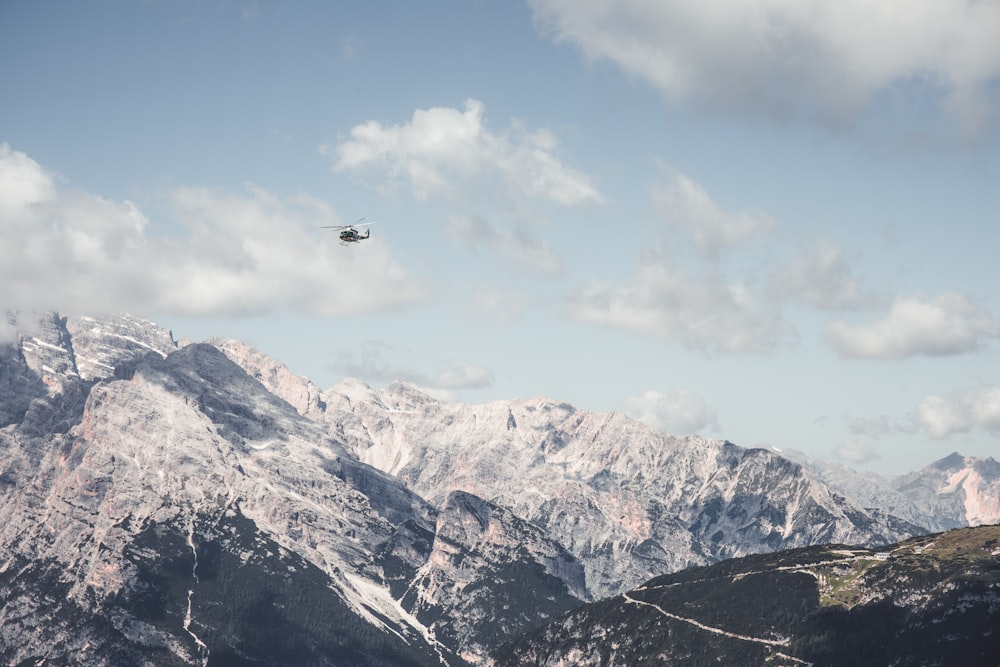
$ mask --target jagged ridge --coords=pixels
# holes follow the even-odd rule
[[[66,318],[52,314],[0,350],[0,574],[0,646],[11,663],[35,657],[84,665],[157,651],[157,664],[194,664],[225,655],[281,660],[248,639],[254,617],[306,628],[295,642],[311,649],[287,664],[333,659],[339,653],[416,664],[480,663],[493,645],[586,600],[620,592],[658,574],[732,555],[832,540],[873,545],[922,529],[844,498],[801,467],[775,454],[702,438],[673,438],[614,413],[594,415],[545,398],[468,406],[439,402],[400,382],[380,391],[351,380],[325,391],[240,341],[213,339],[210,344],[176,343],[169,331],[135,318]],[[360,620],[332,645],[321,626],[348,613]],[[292,600],[315,594],[310,603],[326,621],[305,622]]]

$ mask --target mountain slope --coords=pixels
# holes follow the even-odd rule
[[[74,337],[59,317],[4,359],[3,377],[17,376],[36,389],[21,419],[0,429],[0,543],[3,555],[0,564],[0,652],[5,662],[99,664],[145,656],[134,664],[192,664],[227,655],[272,664],[354,664],[364,655],[369,664],[459,664],[392,597],[381,576],[380,558],[403,551],[408,539],[396,533],[400,524],[433,530],[435,510],[383,473],[357,462],[317,426],[251,378],[213,346],[190,345],[166,354],[142,344],[115,359],[111,377],[86,379],[76,360],[87,333]],[[257,645],[262,619],[268,619],[274,641]],[[339,619],[338,635],[330,635],[329,619]]]
[[[852,498],[865,507],[878,507],[909,522],[937,531],[967,526],[1000,524],[1000,463],[991,458],[967,457],[954,453],[919,470],[895,477],[886,477],[871,473],[863,473],[841,464],[812,460],[800,452],[784,451],[783,455],[800,463],[841,493]]]
[[[176,343],[168,330],[131,317],[79,318],[47,315],[0,350],[0,595],[0,661],[57,664],[243,664],[479,664],[494,646],[588,600],[625,591],[658,574],[737,555],[830,541],[874,545],[923,530],[843,496],[797,464],[771,453],[698,437],[674,438],[617,414],[588,413],[544,398],[469,406],[438,401],[401,382],[379,391],[348,379],[327,392],[240,341],[213,339],[210,344]]]
[[[961,529],[912,539],[878,552],[858,548],[821,546],[740,558],[656,578],[620,596],[582,607],[496,650],[490,667],[577,665],[813,665],[817,667],[847,665],[953,665],[994,667],[1000,652],[1000,526]]]
[[[919,470],[893,480],[893,486],[927,515],[950,522],[955,526],[1000,524],[1000,463],[991,458],[964,457],[956,452],[949,456]]]
[[[836,493],[798,465],[769,452],[693,436],[677,439],[619,414],[594,414],[546,399],[503,401],[474,406],[439,402],[401,382],[377,391],[355,381],[346,381],[322,393],[328,427],[354,451],[359,459],[394,475],[438,508],[453,490],[465,490],[506,508],[546,531],[585,565],[588,591],[595,598],[617,593],[657,574],[733,556],[826,542],[886,543],[923,530],[873,509],[867,510]]]

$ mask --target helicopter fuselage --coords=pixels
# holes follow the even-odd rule
[[[367,230],[365,235],[362,236],[355,228],[349,228],[342,231],[339,236],[340,240],[345,243],[357,242],[361,240],[366,239],[370,236],[370,230]]]

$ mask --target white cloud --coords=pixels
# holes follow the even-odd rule
[[[472,248],[484,245],[491,247],[501,254],[512,259],[520,266],[531,268],[547,275],[560,275],[563,270],[563,263],[559,256],[525,224],[517,224],[512,227],[503,227],[475,214],[464,216],[450,216],[448,229],[455,238]]]
[[[784,269],[777,272],[773,278],[774,284],[780,292],[814,307],[825,310],[833,310],[858,307],[868,299],[862,290],[860,280],[852,275],[851,267],[840,246],[829,240],[820,240],[813,252],[802,256]]]
[[[665,256],[653,253],[647,253],[640,258],[638,273],[631,284],[615,288],[599,282],[593,282],[579,291],[572,299],[573,314],[580,320],[672,339],[689,348],[715,352],[737,353],[770,351],[780,342],[779,317],[756,299],[748,286],[736,283],[729,285],[716,270],[702,275],[691,275],[671,265]]]
[[[933,98],[958,121],[967,135],[982,131],[994,115],[1000,71],[1000,3],[971,0],[913,0],[909,2],[824,1],[738,0],[657,2],[649,0],[530,0],[539,29],[558,42],[575,43],[590,60],[608,59],[630,75],[650,83],[669,99],[732,112],[765,114],[775,117],[804,117],[838,125],[855,118],[879,96],[908,86]]]
[[[871,324],[853,325],[840,321],[831,322],[827,330],[828,339],[839,354],[845,357],[881,359],[899,359],[920,355],[939,356],[960,354],[980,349],[991,339],[1000,337],[1000,323],[965,296],[953,293],[944,293],[932,301],[917,297],[898,297],[884,318]]]
[[[56,186],[53,177],[42,169],[40,165],[24,153],[12,150],[8,144],[4,143],[0,145],[0,220],[6,220],[8,224],[24,220],[28,215],[32,206],[49,199],[53,196]]]
[[[995,434],[1000,432],[1000,387],[992,386],[954,392],[949,396],[929,396],[920,403],[917,409],[917,422],[934,438],[944,438],[957,433],[966,433],[978,428]]]
[[[698,433],[709,427],[718,430],[719,424],[715,410],[701,397],[686,390],[680,390],[666,394],[650,390],[639,396],[626,399],[623,403],[623,409],[626,414],[653,427],[675,435],[686,435]]]
[[[340,353],[334,366],[336,370],[348,376],[353,377],[372,383],[387,383],[399,380],[409,382],[442,399],[453,400],[452,392],[456,390],[485,388],[494,385],[494,376],[492,371],[458,359],[447,361],[438,373],[431,374],[403,365],[395,364],[384,361],[384,357],[393,354],[396,350],[391,346],[378,340],[367,340],[360,345],[360,354],[353,351]]]
[[[138,315],[177,315],[186,316],[258,314],[280,310],[332,315],[394,308],[426,297],[423,289],[391,258],[386,247],[374,239],[358,247],[340,248],[335,237],[316,227],[337,220],[329,204],[304,196],[282,199],[256,187],[236,195],[202,188],[181,188],[165,193],[174,210],[180,233],[170,234],[156,228],[133,201],[116,202],[81,191],[56,188],[54,180],[35,160],[6,148],[0,152],[0,189],[7,210],[0,218],[0,307],[71,312],[131,312]]]
[[[776,224],[772,217],[760,212],[746,211],[730,213],[721,209],[700,185],[679,172],[672,172],[666,185],[654,190],[652,197],[654,208],[665,220],[689,236],[706,255],[715,258],[722,249],[739,244],[749,238],[766,232]]]
[[[382,187],[391,188],[400,181],[408,182],[416,199],[465,196],[473,183],[494,191],[501,183],[512,196],[547,201],[566,206],[603,202],[603,198],[586,176],[566,166],[555,156],[556,140],[547,130],[529,132],[515,125],[502,134],[491,134],[483,124],[484,106],[480,101],[468,99],[463,110],[447,107],[416,110],[408,124],[386,126],[374,120],[351,128],[349,139],[333,146],[322,145],[320,151],[334,160],[334,171],[374,175]]]
[[[880,459],[881,457],[875,448],[867,442],[855,439],[846,441],[834,451],[835,456],[840,459],[855,464],[861,464]]]

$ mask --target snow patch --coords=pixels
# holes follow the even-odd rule
[[[398,620],[401,625],[406,625],[419,632],[428,644],[434,648],[442,664],[447,665],[441,646],[430,629],[423,625],[419,620],[404,609],[397,600],[393,599],[388,590],[374,582],[360,576],[343,572],[344,582],[347,586],[343,590],[347,601],[359,614],[375,626],[390,631],[409,645],[409,639],[394,628],[390,627],[372,613],[373,611],[386,617]]]

